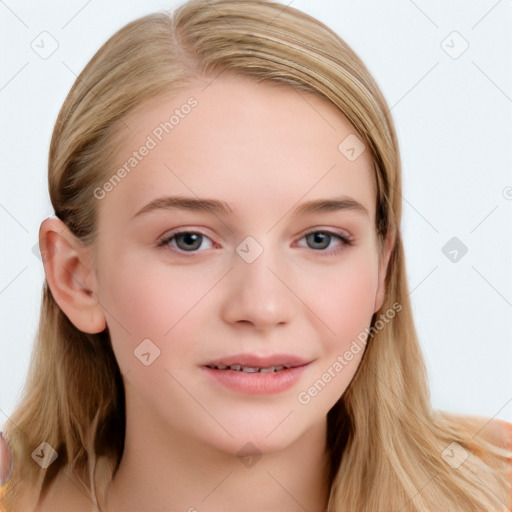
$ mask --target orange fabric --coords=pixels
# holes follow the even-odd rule
[[[508,432],[508,446],[510,451],[512,451],[512,423],[509,423],[502,420],[499,421],[507,428]],[[511,484],[511,488],[510,499],[508,506],[509,508],[506,510],[511,511],[512,509],[512,461],[511,459],[510,470],[509,479]]]
[[[0,488],[0,512],[7,512],[7,510],[3,507],[2,502],[2,498],[5,493],[5,492],[7,485],[6,483],[6,485]]]
[[[503,420],[497,419],[495,421],[506,429],[507,435],[506,444],[507,442],[507,448],[512,454],[512,423],[507,422]],[[509,471],[509,480],[511,485],[509,502],[504,512],[508,512],[512,511],[512,456],[510,460]]]

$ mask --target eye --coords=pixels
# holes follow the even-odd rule
[[[201,252],[196,250],[203,246],[203,241],[212,239],[201,233],[192,231],[181,231],[168,234],[158,241],[158,247],[168,245],[180,251],[189,252]],[[205,248],[211,248],[212,244],[210,242],[210,246]]]
[[[347,236],[328,230],[314,230],[316,231],[311,231],[305,234],[301,240],[306,239],[307,247],[317,251],[331,255],[336,254],[346,246],[352,245],[351,239]],[[338,242],[337,246],[333,249],[326,251],[334,240]]]
[[[335,255],[346,246],[352,245],[351,237],[329,230],[315,230],[305,234],[300,240],[306,239],[306,247],[314,250],[323,255]],[[213,247],[213,243],[209,237],[199,232],[182,230],[169,233],[159,240],[157,244],[158,247],[166,246],[170,246],[175,250],[179,252],[200,252],[198,248],[208,249]],[[337,247],[327,250],[332,243],[338,241]],[[205,248],[203,242],[210,241]]]

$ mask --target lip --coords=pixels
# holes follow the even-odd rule
[[[235,392],[250,395],[268,395],[281,393],[295,386],[299,381],[303,373],[312,362],[289,354],[276,354],[268,356],[261,356],[246,354],[240,354],[210,361],[200,367],[214,382]],[[280,371],[266,373],[254,372],[250,373],[226,369],[222,370],[208,367],[222,364],[228,366],[236,364],[250,367],[290,366]]]
[[[246,367],[265,367],[276,366],[299,367],[309,363],[312,360],[307,360],[291,354],[281,353],[277,354],[262,356],[255,354],[237,354],[213,360],[204,365],[208,365],[217,366],[221,364],[228,366],[236,364],[239,364]]]

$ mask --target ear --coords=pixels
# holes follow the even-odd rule
[[[92,265],[92,251],[72,234],[67,225],[57,218],[53,217],[44,220],[41,224],[39,232],[39,239],[40,249],[47,281],[53,296],[58,305],[71,322],[81,331],[88,333],[97,333],[103,331],[106,327],[106,318],[97,298],[97,283],[95,271]]]
[[[386,290],[385,281],[390,257],[395,245],[396,237],[396,230],[390,229],[384,241],[379,261],[378,280],[378,284],[375,298],[374,313],[379,310],[384,302],[386,294]]]

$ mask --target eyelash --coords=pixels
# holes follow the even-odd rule
[[[348,246],[352,246],[353,242],[352,238],[334,231],[324,229],[326,230],[314,230],[307,232],[302,235],[301,240],[309,235],[316,233],[320,233],[329,235],[338,239],[342,242],[341,246],[333,250],[321,249],[310,249],[313,251],[317,252],[319,256],[328,257],[336,256]],[[161,247],[167,246],[174,238],[184,234],[196,234],[206,238],[211,238],[199,231],[182,230],[180,231],[176,231],[166,235],[157,241],[157,246]],[[181,254],[194,253],[202,251],[185,251],[175,248],[171,249]]]

